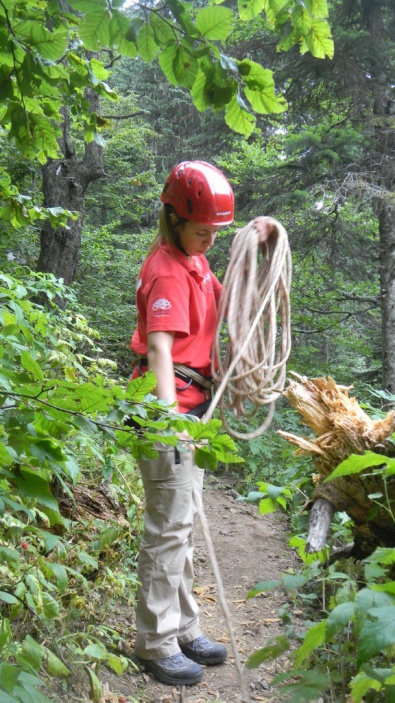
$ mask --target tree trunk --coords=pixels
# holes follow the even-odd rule
[[[382,357],[383,371],[382,380],[383,388],[395,395],[395,208],[382,201],[378,204],[381,258],[380,275],[382,303]]]
[[[39,271],[52,273],[58,278],[62,278],[67,285],[72,284],[78,264],[82,230],[85,212],[85,193],[90,183],[104,176],[102,153],[102,147],[93,141],[85,146],[85,153],[83,159],[78,161],[74,147],[72,143],[70,131],[70,117],[68,108],[63,108],[64,119],[62,129],[63,135],[60,141],[60,146],[63,156],[61,160],[49,160],[43,168],[43,181],[42,186],[44,198],[44,206],[50,208],[61,207],[79,214],[77,221],[69,219],[67,227],[60,227],[55,230],[47,219],[44,225],[40,237],[40,254],[37,267]],[[99,108],[99,97],[90,89],[86,96],[90,103],[92,112],[97,112]]]
[[[392,77],[393,69],[390,63],[388,46],[389,34],[385,21],[382,2],[378,0],[363,0],[363,10],[368,30],[373,39],[371,51],[370,69],[373,103],[373,127],[376,145],[375,153],[371,154],[372,160],[372,172],[376,177],[376,186],[375,209],[378,217],[380,244],[380,283],[382,307],[382,382],[383,388],[395,394],[395,200],[394,195],[395,173],[395,137],[392,92]]]

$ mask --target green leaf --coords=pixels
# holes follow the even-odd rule
[[[170,25],[168,18],[164,19],[158,13],[153,13],[150,18],[150,23],[154,31],[155,40],[160,47],[164,47],[172,43],[175,49],[175,35],[174,31]]]
[[[56,443],[50,439],[32,438],[30,446],[31,454],[37,458],[42,464],[47,460],[54,463],[63,463],[65,457],[62,445]]]
[[[89,694],[91,699],[94,703],[99,703],[102,696],[102,687],[100,681],[97,676],[94,672],[90,667],[85,667],[88,674],[90,682],[90,690]]]
[[[15,460],[15,453],[11,447],[6,446],[3,440],[0,440],[0,466],[6,467],[11,465]]]
[[[293,684],[288,684],[281,687],[281,690],[287,698],[285,699],[291,703],[305,703],[308,701],[316,701],[321,697],[322,693],[330,688],[331,682],[328,675],[317,669],[313,669],[308,671],[297,671],[297,682]]]
[[[66,27],[61,27],[51,32],[38,22],[33,22],[30,37],[39,54],[46,59],[54,61],[60,59],[66,50],[68,42],[68,31]]]
[[[200,69],[199,69],[196,76],[195,82],[190,92],[193,102],[197,110],[201,112],[205,111],[209,107],[210,103],[206,96],[205,91],[207,81],[207,77],[205,73]]]
[[[94,51],[107,46],[110,44],[110,24],[111,18],[105,6],[100,7],[102,8],[97,7],[83,18],[79,26],[79,34],[85,46],[88,50]]]
[[[37,362],[32,356],[30,352],[24,349],[21,354],[21,362],[24,369],[28,372],[30,376],[39,381],[43,381],[43,374],[42,370],[40,366]]]
[[[78,558],[81,563],[92,567],[95,569],[99,568],[98,567],[98,563],[97,559],[96,559],[85,551],[84,550],[80,550],[78,554]]]
[[[395,644],[395,605],[373,608],[368,611],[368,618],[366,618],[361,630],[359,639],[357,657],[357,665],[360,667],[362,663],[367,661],[389,646]]]
[[[98,551],[102,551],[105,547],[115,542],[118,538],[120,534],[119,529],[114,526],[110,526],[101,532],[98,538],[92,541],[92,548]]]
[[[53,598],[48,592],[42,592],[42,603],[44,616],[49,619],[53,619],[59,616],[59,605],[58,601]]]
[[[175,86],[179,84],[175,76],[173,68],[173,63],[176,56],[177,50],[177,44],[170,44],[160,53],[158,58],[159,64],[164,74],[170,83]]]
[[[150,24],[144,23],[139,32],[137,39],[137,47],[140,55],[143,60],[148,63],[151,63],[155,57],[158,51],[158,46],[155,40],[154,30]]]
[[[286,591],[288,593],[299,588],[305,584],[309,579],[308,575],[302,574],[284,574],[283,579],[283,584]]]
[[[365,562],[371,563],[375,563],[387,565],[391,565],[395,563],[395,548],[390,548],[378,547],[373,553],[364,559]]]
[[[62,564],[50,562],[47,562],[47,567],[52,575],[56,578],[57,587],[60,593],[64,593],[67,587],[68,581],[67,572],[65,568]]]
[[[121,675],[125,670],[128,666],[128,660],[125,658],[127,657],[119,656],[109,653],[107,657],[107,664],[114,670],[117,675]]]
[[[47,660],[46,664],[48,673],[50,676],[61,677],[66,677],[70,675],[70,671],[61,660],[61,659],[48,649],[46,647]]]
[[[34,640],[31,636],[27,635],[25,639],[22,643],[22,654],[23,658],[29,662],[34,669],[38,671],[41,665],[44,655],[45,651],[43,647]]]
[[[270,591],[274,590],[282,585],[282,581],[278,579],[276,580],[271,580],[260,582],[253,587],[247,594],[247,599],[254,597],[259,594],[263,592]]]
[[[120,49],[121,45],[130,45],[134,46],[133,42],[128,41],[126,37],[128,33],[130,24],[128,19],[125,14],[116,9],[112,9],[111,13],[111,17],[109,25],[109,34],[110,36],[109,43],[111,47]],[[128,57],[131,54],[127,53]]]
[[[189,89],[194,85],[198,68],[198,63],[196,58],[189,48],[183,44],[182,44],[177,47],[176,54],[173,63],[173,67],[174,75],[178,83],[183,87]]]
[[[222,41],[226,40],[232,30],[233,22],[235,18],[233,10],[220,6],[214,7],[206,7],[199,10],[196,16],[196,25],[202,36],[210,40],[215,40]]]
[[[10,593],[3,591],[0,590],[0,601],[10,604],[13,604],[18,603],[18,599]]]
[[[295,652],[295,660],[296,666],[300,666],[303,660],[305,660],[311,652],[318,647],[325,643],[326,633],[326,621],[321,621],[312,627],[306,632],[303,643]]]
[[[382,688],[382,683],[378,680],[368,675],[364,672],[360,671],[356,676],[351,679],[350,686],[351,697],[352,703],[361,703],[365,698],[367,692],[371,689],[379,692]]]
[[[238,6],[239,16],[241,20],[246,21],[253,19],[260,14],[265,7],[266,3],[266,0],[238,0]]]
[[[248,670],[260,666],[263,662],[277,658],[279,656],[289,649],[290,645],[285,635],[281,635],[276,637],[274,642],[255,652],[248,658],[245,665]]]
[[[308,49],[314,57],[323,59],[327,57],[330,59],[333,58],[334,52],[334,43],[331,37],[330,29],[327,22],[319,19],[313,20],[311,30],[308,36],[305,37],[301,45],[301,53],[305,53]]]
[[[33,137],[33,143],[43,154],[56,159],[59,155],[59,151],[58,138],[60,137],[61,133],[59,129],[51,120],[43,116],[30,114],[30,119]]]
[[[92,659],[99,660],[106,660],[108,656],[108,653],[105,647],[99,643],[92,643],[84,648],[83,653],[88,657]]]
[[[391,460],[386,456],[369,451],[361,455],[352,454],[345,460],[339,464],[336,468],[324,481],[327,482],[343,476],[357,474],[366,469],[376,466],[388,465]]]
[[[126,398],[133,401],[137,403],[145,400],[146,396],[155,389],[157,383],[156,378],[153,372],[149,371],[144,374],[144,375],[130,381],[127,387],[126,392]]]
[[[263,68],[257,63],[249,59],[245,59],[238,62],[239,72],[245,83],[245,93],[253,108],[256,112],[264,114],[283,112],[286,108],[287,104],[284,98],[276,96],[272,71]]]
[[[236,95],[227,105],[225,115],[225,120],[230,128],[248,138],[254,130],[256,121],[255,117],[242,107],[240,105]]]
[[[349,622],[353,620],[355,609],[355,605],[353,601],[347,601],[349,602],[342,603],[336,606],[329,615],[326,621],[326,639],[329,640],[336,634],[345,628]]]
[[[10,622],[8,618],[2,617],[0,632],[0,654],[2,649],[12,641],[12,632]],[[0,669],[1,671],[1,664]]]
[[[108,70],[104,67],[103,63],[95,58],[91,58],[89,64],[93,74],[98,81],[104,80],[103,81],[107,80],[110,74]]]
[[[259,514],[261,515],[268,514],[276,512],[278,505],[277,501],[272,499],[272,498],[267,497],[262,499],[259,503]]]
[[[18,473],[14,478],[18,491],[19,496],[23,497],[34,498],[40,504],[59,512],[58,504],[51,491],[47,481],[32,471],[25,469],[20,469]]]
[[[5,563],[14,568],[18,568],[20,560],[20,556],[17,550],[7,547],[0,545],[0,563]]]

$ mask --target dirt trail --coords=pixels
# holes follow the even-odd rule
[[[297,557],[287,545],[287,522],[285,517],[277,514],[259,516],[257,506],[236,501],[237,495],[225,477],[222,482],[216,477],[207,477],[205,483],[204,504],[207,517],[232,621],[233,629],[242,665],[255,650],[266,645],[270,639],[284,632],[282,623],[278,616],[278,609],[285,599],[281,589],[246,601],[246,595],[253,585],[262,580],[278,578],[289,569],[297,566]],[[117,701],[119,696],[126,696],[128,700],[150,703],[240,703],[241,692],[228,632],[217,595],[211,566],[200,525],[197,525],[195,539],[195,567],[196,583],[195,596],[200,605],[202,628],[207,636],[227,644],[229,653],[228,661],[223,665],[206,668],[202,683],[192,687],[174,688],[158,683],[151,676],[141,672],[131,673],[129,669],[120,677],[114,676],[109,672],[101,671],[105,695],[103,703]],[[281,670],[282,662],[271,662],[252,670],[243,669],[243,676],[251,701],[276,702],[276,696],[269,686],[273,675]],[[127,644],[133,647],[133,640]]]

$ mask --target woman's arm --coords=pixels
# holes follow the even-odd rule
[[[159,331],[153,332],[147,334],[148,346],[148,353],[147,351],[149,369],[153,371],[157,379],[156,394],[157,398],[167,400],[170,404],[177,403],[176,389],[172,353],[171,354],[175,335],[171,332],[165,332]]]

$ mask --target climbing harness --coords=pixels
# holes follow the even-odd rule
[[[177,391],[181,392],[187,390],[192,383],[194,383],[199,386],[202,390],[209,391],[211,396],[211,391],[213,387],[213,380],[209,377],[207,377],[198,372],[198,370],[178,363],[173,363],[174,375],[179,379],[183,381],[185,385],[181,387],[176,385]],[[141,376],[144,374],[143,367],[148,368],[148,359],[144,357],[140,357],[138,363],[138,370]]]
[[[214,358],[219,367],[212,369],[216,391],[202,422],[210,420],[217,406],[226,431],[237,439],[249,440],[263,434],[272,421],[276,400],[284,389],[286,364],[291,348],[290,313],[291,256],[287,233],[283,226],[273,218],[259,217],[237,232],[233,241],[230,261],[225,275],[223,291],[220,303],[219,319],[214,344]],[[246,685],[219,568],[211,538],[209,526],[200,495],[195,494],[200,521],[216,583],[219,599],[230,637],[243,703],[249,703],[250,699]],[[236,416],[253,417],[262,405],[268,405],[268,412],[264,421],[257,430],[247,433],[238,432],[229,426],[224,412],[226,408],[232,409]],[[220,349],[221,326],[226,317],[228,338],[225,356],[221,360]],[[262,245],[259,240],[265,232],[271,234]],[[259,253],[263,255],[259,264]]]

